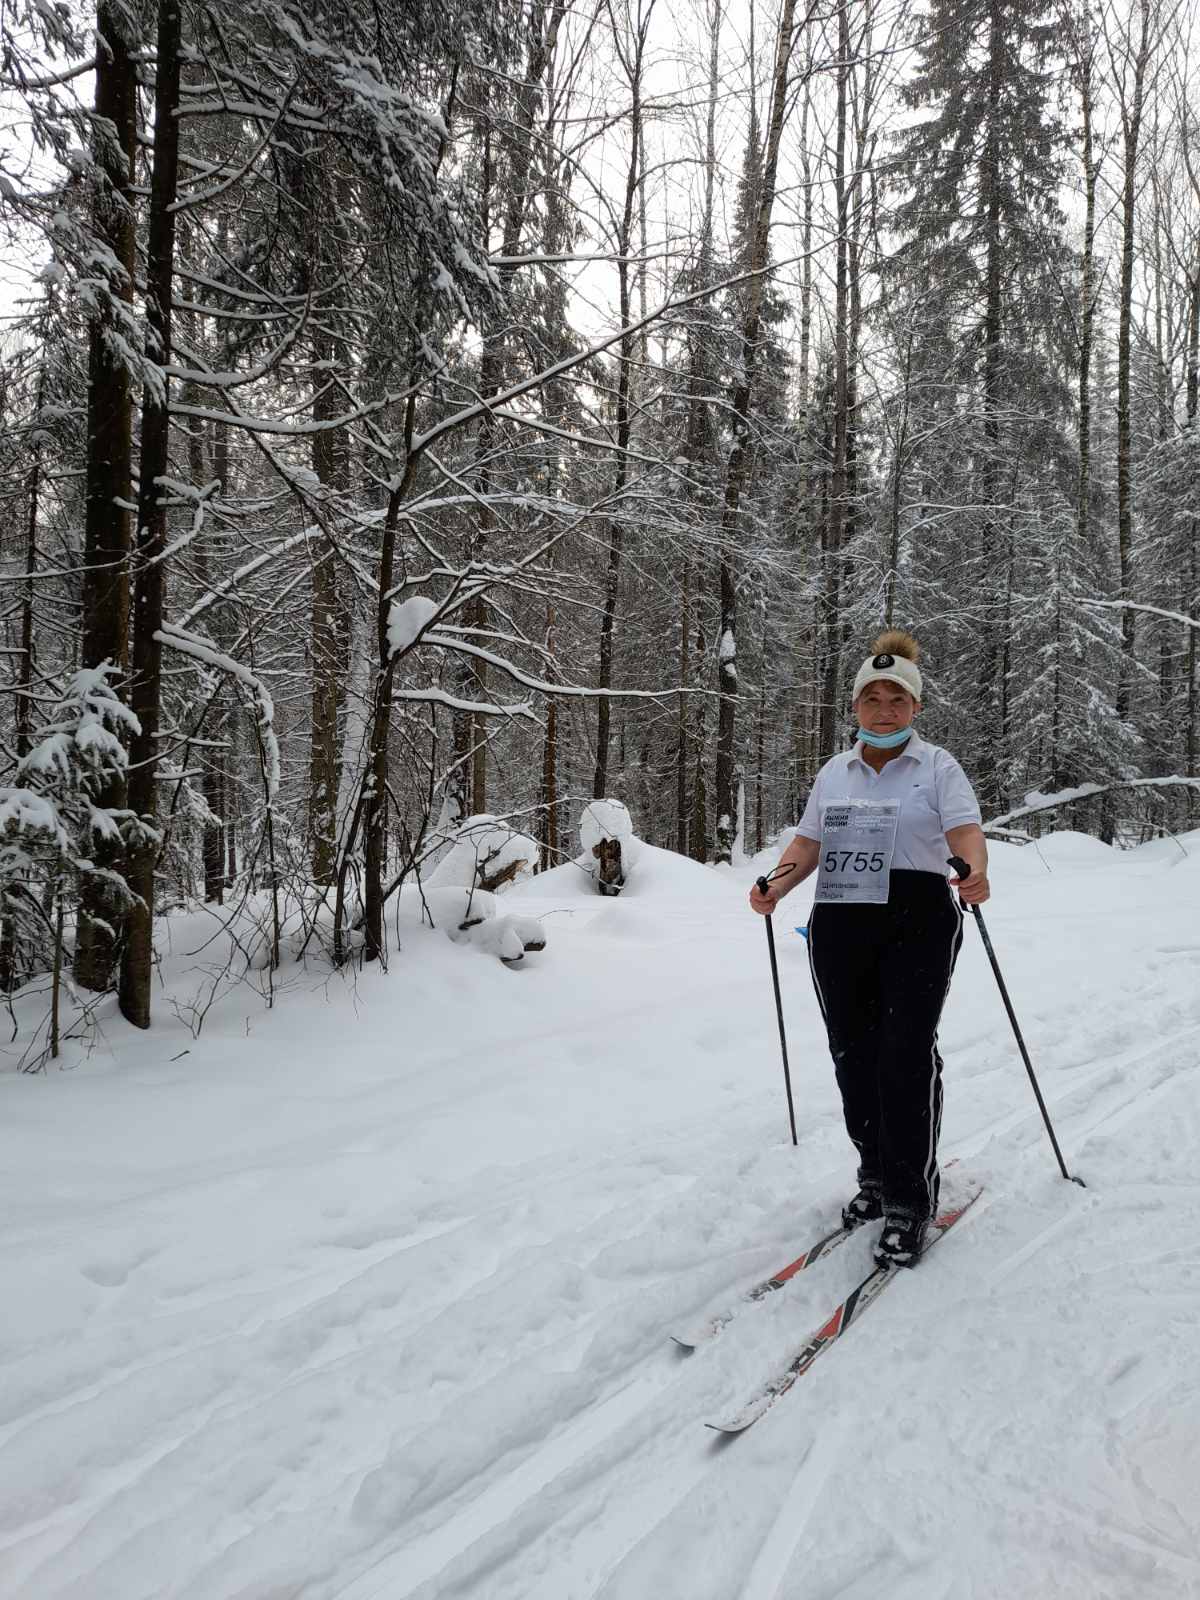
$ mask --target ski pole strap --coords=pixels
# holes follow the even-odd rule
[[[761,876],[756,880],[756,886],[763,895],[767,894],[770,884],[778,878],[792,873],[797,869],[793,863],[779,864],[769,874]]]

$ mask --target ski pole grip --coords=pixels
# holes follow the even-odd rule
[[[762,895],[766,896],[769,892],[769,883],[766,875],[758,877],[756,881],[756,886]]]
[[[968,863],[960,857],[952,856],[948,860],[948,864],[952,866],[957,876],[961,879],[969,877],[971,869]]]

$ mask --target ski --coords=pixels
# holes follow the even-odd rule
[[[683,1351],[690,1352],[714,1338],[747,1306],[778,1290],[799,1273],[814,1265],[831,1253],[864,1224],[860,1223],[850,1227],[841,1225],[822,1238],[784,1268],[746,1291],[723,1310],[712,1314],[702,1324],[686,1335],[671,1335],[673,1342]],[[958,1165],[959,1157],[954,1157],[945,1164],[944,1170],[948,1171]]]
[[[762,1416],[865,1311],[893,1281],[908,1269],[877,1266],[845,1299],[822,1326],[809,1338],[784,1369],[763,1385],[736,1413],[726,1420],[706,1423],[707,1427],[729,1436],[744,1431]],[[978,1187],[955,1206],[942,1212],[933,1220],[924,1251],[926,1255],[983,1193]]]
[[[694,1330],[685,1335],[671,1335],[673,1342],[683,1351],[691,1351],[717,1336],[747,1305],[762,1299],[781,1288],[794,1277],[831,1253],[857,1230],[857,1225],[853,1227],[840,1226],[817,1242],[781,1270],[747,1290],[736,1300],[722,1310],[712,1314]]]

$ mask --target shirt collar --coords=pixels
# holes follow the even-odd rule
[[[926,758],[927,747],[915,727],[900,754],[884,765],[884,771],[895,762],[911,758],[918,763]],[[857,739],[849,754],[850,761],[857,761],[869,770],[874,771],[865,760],[863,741]]]

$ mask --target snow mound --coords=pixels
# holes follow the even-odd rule
[[[1112,859],[1113,849],[1092,835],[1072,830],[1062,830],[1050,833],[1037,840],[1035,846],[1026,846],[1025,849],[1036,848],[1047,861],[1067,865],[1100,865]]]
[[[664,907],[704,905],[729,909],[731,905],[740,905],[749,889],[749,880],[717,873],[713,868],[638,839],[638,867],[622,890],[622,901],[632,898],[658,901]],[[529,899],[561,905],[579,901],[595,905],[595,889],[587,859],[582,857],[519,884],[506,897],[506,904]]]
[[[1186,859],[1200,859],[1200,829],[1188,832],[1149,840],[1135,847],[1129,854],[1130,858],[1149,865],[1160,863],[1172,869],[1179,867]]]
[[[542,950],[546,944],[541,922],[532,917],[494,916],[464,929],[450,931],[450,937],[456,943],[465,942],[487,954],[495,956],[509,966],[522,962],[527,950]]]
[[[641,846],[634,833],[631,817],[623,803],[609,798],[591,801],[584,809],[580,822],[581,860],[600,895],[615,896],[621,893],[636,860]]]
[[[635,858],[640,842],[635,835],[630,814],[624,803],[609,799],[591,801],[584,809],[580,822],[580,839],[583,852],[590,856],[602,841],[616,840],[621,843],[623,863],[627,870]]]
[[[466,819],[459,828],[450,849],[426,880],[430,887],[481,888],[498,891],[533,872],[538,859],[538,846],[532,838],[489,814],[481,814]]]
[[[410,648],[438,611],[438,602],[426,596],[414,595],[403,601],[393,603],[389,609],[388,624],[388,641],[391,654],[395,656]]]
[[[494,918],[497,914],[496,897],[487,891],[454,885],[434,886],[431,882],[419,886],[407,885],[401,889],[398,899],[398,919],[403,924],[422,924],[444,929],[456,928],[465,921]]]
[[[521,962],[527,952],[545,948],[546,938],[541,922],[535,917],[524,915],[498,915],[496,895],[484,890],[455,886],[411,886],[401,889],[397,917],[401,926],[428,925],[441,929],[452,942],[468,944],[511,965]]]

